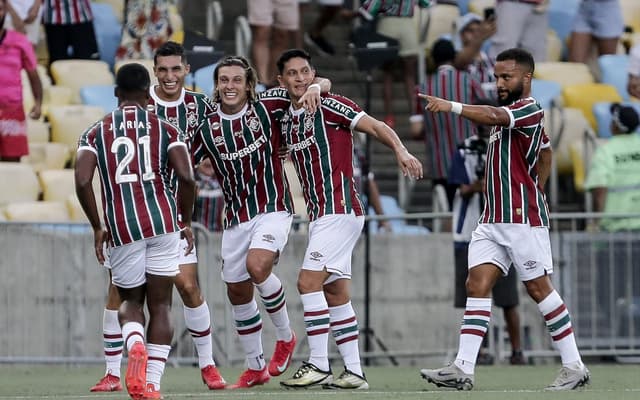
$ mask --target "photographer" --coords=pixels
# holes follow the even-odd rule
[[[478,125],[477,130],[478,134],[467,138],[454,154],[448,180],[449,185],[456,188],[453,203],[453,223],[452,227],[454,242],[455,278],[454,307],[459,308],[465,308],[467,298],[465,285],[468,273],[468,248],[472,233],[478,223],[483,206],[484,169],[485,165],[487,142],[491,132],[489,127]],[[496,305],[502,307],[512,349],[510,360],[511,365],[521,365],[526,363],[521,347],[519,314],[517,308],[519,302],[515,269],[511,268],[508,275],[499,279],[493,289],[492,294]],[[485,365],[494,364],[493,355],[486,353],[482,347],[477,360],[478,365]],[[486,347],[487,342],[485,337],[484,347]]]

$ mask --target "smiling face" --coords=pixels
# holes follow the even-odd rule
[[[230,114],[234,114],[240,111],[248,101],[249,86],[247,82],[245,68],[235,65],[223,66],[218,69],[218,75],[216,83],[216,88],[217,96],[220,100],[221,106],[221,110],[225,113]]]
[[[498,101],[500,105],[508,105],[519,99],[528,96],[530,92],[531,73],[525,70],[525,68],[514,60],[497,61],[494,68],[494,74],[496,78],[496,85],[498,96]]]
[[[157,88],[156,92],[161,99],[167,101],[174,101],[179,99],[184,85],[185,76],[189,73],[190,67],[182,62],[181,56],[177,55],[172,55],[168,56],[157,56],[154,68],[154,72],[159,84]]]
[[[315,78],[315,70],[312,68],[307,60],[301,57],[293,57],[284,63],[284,67],[281,75],[278,76],[279,83],[286,88],[293,103],[297,106],[298,101],[312,83]]]

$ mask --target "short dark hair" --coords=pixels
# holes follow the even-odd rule
[[[142,92],[148,92],[150,85],[150,77],[146,68],[142,65],[138,63],[128,63],[119,68],[116,75],[116,88],[127,93],[131,93],[139,91]]]
[[[222,67],[237,66],[244,68],[246,82],[249,87],[248,97],[249,101],[254,102],[258,98],[255,90],[258,80],[256,72],[247,59],[241,56],[227,56],[220,61],[216,66],[213,73],[214,85],[217,85],[219,74],[219,69]],[[214,101],[219,102],[221,101],[218,93],[214,89]]]
[[[284,64],[293,58],[298,58],[296,57],[302,58],[308,61],[311,66],[311,57],[309,53],[304,50],[300,49],[290,49],[283,52],[280,56],[277,61],[277,66],[280,76],[284,71]]]
[[[501,61],[514,60],[518,64],[527,68],[527,72],[533,73],[535,68],[535,63],[532,55],[527,51],[523,49],[519,48],[512,48],[503,51],[496,56],[496,61]]]
[[[431,56],[434,62],[437,66],[441,65],[447,62],[452,62],[455,60],[455,56],[456,52],[453,44],[450,40],[446,39],[438,39],[433,45],[431,52]]]
[[[184,65],[187,62],[184,47],[178,43],[173,41],[167,41],[160,46],[156,51],[154,55],[154,67],[157,63],[157,57],[174,56],[181,56],[181,61]]]

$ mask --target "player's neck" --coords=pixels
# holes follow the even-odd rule
[[[247,104],[246,100],[245,102],[241,103],[237,105],[232,105],[221,103],[220,104],[220,110],[225,114],[230,115],[234,115],[242,111],[243,109]]]
[[[178,91],[177,90],[175,94],[169,94],[165,92],[161,89],[160,85],[158,85],[154,87],[154,91],[157,97],[161,100],[167,102],[173,102],[179,100],[181,96],[184,87],[180,87]]]

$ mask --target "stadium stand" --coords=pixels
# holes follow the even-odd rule
[[[593,113],[595,118],[597,122],[597,134],[598,138],[610,138],[612,134],[610,128],[612,118],[610,109],[612,102],[598,102],[593,105]],[[625,102],[624,104],[635,108],[640,115],[640,103],[634,102]]]
[[[429,229],[423,226],[409,225],[404,218],[399,218],[397,219],[389,219],[389,223],[392,233],[398,235],[426,235],[430,233]],[[380,195],[380,201],[382,206],[383,212],[385,216],[401,216],[407,213],[401,208],[394,197],[386,195]],[[378,225],[377,221],[370,221],[369,228],[371,233],[378,232]],[[369,215],[375,215],[375,212],[371,206],[369,209]]]
[[[15,202],[30,201],[36,201],[40,193],[40,186],[35,172],[29,164],[13,162],[0,162],[0,182],[2,182],[3,190],[0,190],[0,206]]]
[[[421,24],[418,31],[421,39],[426,38],[424,46],[426,54],[429,54],[429,50],[437,39],[444,35],[451,35],[455,34],[456,30],[455,24],[460,16],[460,12],[458,7],[454,5],[445,3],[443,4],[436,4],[430,7],[425,10],[421,9],[419,11],[423,17],[417,19]]]
[[[53,142],[66,144],[71,151],[75,151],[79,137],[89,126],[103,117],[105,113],[102,107],[82,105],[68,105],[66,106],[55,106],[50,108],[49,113],[49,118],[51,126],[51,139]]]
[[[83,105],[96,106],[102,107],[105,114],[110,112],[117,108],[118,104],[117,98],[115,97],[113,85],[91,85],[87,86],[83,86],[80,90],[80,97]]]
[[[70,195],[75,195],[74,169],[64,169],[52,170],[44,170],[39,173],[39,179],[42,190],[42,200],[47,201],[58,201],[65,202]]]
[[[110,68],[114,67],[116,53],[121,41],[122,31],[122,24],[121,17],[119,18],[114,9],[114,5],[106,2],[97,2],[93,1],[91,5],[94,18],[93,24],[100,55],[100,59],[108,64]]]
[[[635,33],[640,32],[640,2],[637,0],[620,0],[623,18],[625,25],[631,27]]]
[[[597,129],[596,119],[593,114],[593,105],[597,102],[603,101],[618,102],[622,101],[621,97],[614,86],[598,83],[588,83],[584,84],[567,85],[563,89],[564,106],[571,107],[580,109],[590,124],[592,128]]]
[[[496,0],[470,0],[468,3],[468,11],[482,16],[485,8],[494,8],[496,4]]]
[[[151,81],[151,85],[157,85],[157,79],[154,72],[154,64],[152,59],[137,59],[135,60],[124,60],[116,62],[114,67],[114,71],[116,74],[121,66],[131,63],[138,63],[144,66],[147,70],[149,74]],[[99,81],[95,84],[100,83]]]
[[[111,5],[114,14],[118,20],[118,24],[122,25],[124,17],[124,12],[125,0],[93,0],[92,3],[101,3]]]
[[[595,80],[587,65],[582,63],[558,62],[549,61],[547,62],[537,62],[535,66],[534,78],[554,81],[557,82],[564,87],[568,85],[586,83],[593,83]]]
[[[598,58],[598,65],[600,69],[601,83],[612,85],[616,88],[619,94],[625,101],[629,101],[629,95],[627,89],[628,76],[627,71],[629,60],[628,54],[616,54],[614,55],[603,55]]]
[[[70,216],[64,202],[56,201],[35,201],[33,202],[24,202],[8,204],[5,209],[5,214],[8,221],[33,222],[70,222]]]
[[[199,69],[195,71],[194,76],[194,82],[197,90],[201,91],[208,96],[212,96],[214,88],[213,74],[216,67],[218,63],[215,63]]]
[[[33,170],[37,172],[48,169],[60,169],[64,168],[68,161],[71,153],[69,148],[66,144],[50,142],[45,143],[29,143],[29,155],[22,158],[22,161],[30,165]]]
[[[235,27],[235,54],[246,58],[250,58],[250,48],[252,40],[252,36],[247,17],[241,15],[236,18]]]
[[[87,85],[104,84],[114,84],[114,76],[111,72],[107,63],[103,61],[95,60],[57,60],[50,65],[51,74],[56,84],[68,87],[72,90],[71,104],[80,104],[80,88]]]
[[[48,123],[39,120],[35,120],[28,118],[26,121],[27,132],[29,144],[30,145],[34,143],[45,143],[49,142],[50,136],[50,127]]]

